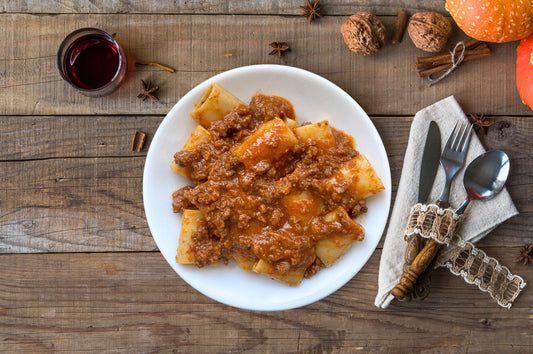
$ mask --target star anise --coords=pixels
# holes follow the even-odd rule
[[[301,16],[309,18],[308,19],[309,23],[322,16],[320,12],[320,0],[318,0],[312,3],[310,0],[307,0],[307,2],[306,6],[300,6],[300,8],[304,11]]]
[[[143,102],[146,98],[150,98],[155,101],[159,101],[159,98],[153,93],[159,89],[158,85],[153,87],[151,83],[146,84],[144,80],[141,80],[141,84],[143,92],[138,95],[137,98],[142,99]]]
[[[286,51],[290,50],[290,49],[286,42],[273,42],[269,45],[273,48],[275,48],[268,54],[271,55],[277,54],[280,59],[282,54],[282,53]]]
[[[471,122],[476,130],[480,130],[482,131],[484,135],[486,135],[489,127],[494,124],[494,121],[487,121],[488,117],[487,117],[483,114],[479,115],[473,114],[469,114]]]
[[[529,262],[533,262],[533,244],[526,244],[520,249],[518,258],[516,258],[514,262],[516,263],[521,262],[526,266]]]

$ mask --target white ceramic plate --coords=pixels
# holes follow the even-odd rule
[[[328,296],[349,281],[364,265],[371,256],[381,237],[388,217],[391,195],[390,169],[385,149],[379,135],[369,117],[351,97],[336,85],[313,73],[292,67],[276,65],[255,65],[230,70],[217,75],[197,86],[184,96],[170,111],[160,125],[153,139],[147,155],[144,172],[143,191],[145,212],[151,232],[162,254],[173,269],[190,285],[210,298],[230,306],[247,309],[268,311],[290,309],[306,305]],[[175,152],[179,151],[197,123],[189,117],[194,104],[212,82],[216,82],[247,103],[259,89],[262,93],[281,96],[292,102],[299,122],[312,122],[326,119],[333,126],[355,137],[358,151],[367,157],[384,183],[385,190],[367,200],[368,213],[356,220],[363,225],[366,231],[364,241],[355,244],[332,267],[322,269],[310,279],[305,279],[296,287],[291,287],[262,275],[245,273],[233,260],[226,266],[206,267],[199,269],[193,266],[176,264],[175,258],[181,223],[181,214],[173,214],[171,204],[171,193],[189,183],[185,178],[170,170],[169,166]]]

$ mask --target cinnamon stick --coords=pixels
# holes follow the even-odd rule
[[[402,10],[398,14],[397,21],[396,21],[394,30],[393,35],[391,39],[391,43],[394,44],[398,44],[401,42],[404,35],[405,30],[407,26],[409,15],[407,12]]]
[[[418,69],[420,69],[431,66],[436,66],[444,64],[452,64],[452,57],[449,52],[448,53],[440,54],[435,56],[427,57],[420,57],[416,59],[415,66]],[[465,50],[464,56],[467,57],[475,55],[482,55],[486,54],[490,55],[490,48],[485,44],[484,44],[474,49],[469,50]]]
[[[465,48],[466,50],[471,49],[473,49],[481,45],[486,45],[486,42],[474,39],[471,40],[465,43]]]
[[[174,73],[176,70],[170,67],[160,63],[154,62],[145,62],[147,63],[141,62],[136,62],[135,64],[139,66],[156,66],[160,68],[169,72]]]
[[[132,139],[131,150],[136,152],[140,152],[143,148],[146,137],[146,133],[139,131],[135,131],[134,135]]]
[[[431,63],[433,60],[436,61],[442,60],[450,57],[449,53],[445,53],[427,57],[417,57],[415,66],[418,68],[431,65],[432,64],[422,65],[425,63]],[[481,41],[473,39],[465,43],[465,51],[479,49],[484,48],[488,48],[486,42]],[[462,51],[462,45],[457,48],[458,51]],[[435,64],[438,65],[440,64]]]
[[[448,69],[452,67],[452,65],[451,60],[449,64],[444,64],[419,71],[418,74],[421,77],[425,77],[442,71]],[[477,54],[473,54],[464,57],[463,62],[478,59],[485,57],[490,56],[490,51],[488,52],[484,52]]]

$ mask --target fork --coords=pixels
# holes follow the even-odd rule
[[[440,158],[440,162],[445,172],[445,182],[442,193],[437,202],[440,208],[445,208],[449,207],[449,198],[451,183],[456,174],[464,165],[469,144],[472,132],[472,124],[462,122],[458,130],[458,121],[451,132]],[[432,238],[427,241],[423,249],[420,251],[407,270],[403,274],[398,284],[391,290],[391,294],[398,300],[402,300],[410,295],[418,278],[428,267],[440,249],[442,245]]]
[[[472,131],[472,125],[469,123],[461,123],[461,124],[458,130],[457,129],[459,122],[457,122],[452,130],[440,158],[440,163],[444,170],[445,174],[445,182],[442,193],[437,202],[440,207],[448,207],[450,203],[448,203],[450,191],[451,183],[456,174],[464,165]]]

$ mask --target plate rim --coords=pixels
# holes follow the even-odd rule
[[[180,278],[197,291],[211,299],[229,306],[242,309],[260,311],[279,311],[297,308],[311,304],[332,294],[345,285],[361,271],[375,251],[384,233],[390,211],[391,199],[391,172],[390,165],[383,141],[371,119],[354,98],[333,82],[317,74],[307,70],[291,66],[272,64],[255,64],[234,68],[217,74],[203,81],[195,86],[179,99],[165,116],[155,132],[148,150],[143,171],[143,205],[146,218],[151,234],[161,254]],[[147,207],[148,203],[146,190],[148,181],[148,172],[153,159],[151,158],[155,151],[151,146],[157,146],[160,137],[181,107],[184,103],[184,99],[204,92],[209,84],[235,74],[244,74],[248,71],[254,72],[258,70],[281,72],[309,76],[332,89],[341,95],[357,108],[359,115],[366,119],[379,142],[379,156],[385,158],[379,161],[385,164],[386,175],[380,177],[384,184],[386,196],[385,201],[386,216],[379,226],[375,231],[379,234],[363,262],[360,268],[353,272],[347,278],[337,282],[334,286],[324,288],[315,293],[291,302],[279,302],[276,307],[271,304],[267,306],[255,305],[243,305],[220,298],[200,288],[188,277],[178,271],[180,265],[176,268],[167,257],[158,243],[158,236],[154,233],[151,225],[153,218],[151,212]]]

